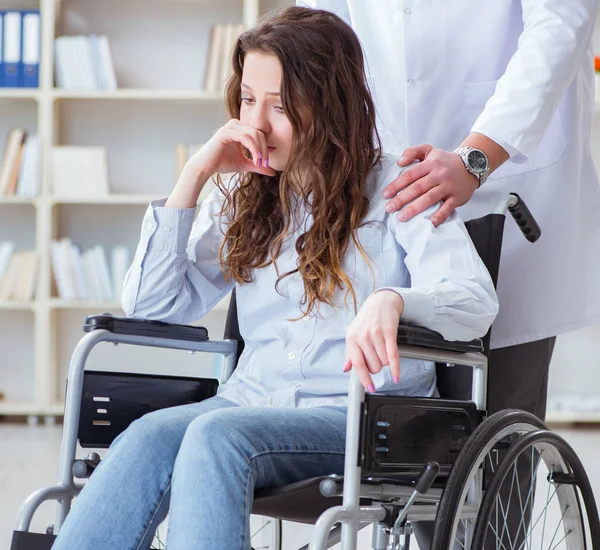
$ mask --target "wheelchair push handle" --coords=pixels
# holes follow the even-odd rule
[[[527,240],[532,243],[536,242],[541,235],[541,230],[530,210],[517,193],[511,193],[511,197],[517,200],[511,200],[508,205],[508,210],[519,227],[521,231]]]

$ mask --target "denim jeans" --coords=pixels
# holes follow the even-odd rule
[[[316,476],[343,472],[345,439],[346,407],[282,408],[241,407],[221,397],[214,397],[203,402],[160,410],[146,415],[134,422],[116,439],[76,500],[53,546],[53,550],[133,550],[149,548],[157,527],[169,513],[167,550],[248,550],[250,546],[249,520],[254,489],[278,486]]]

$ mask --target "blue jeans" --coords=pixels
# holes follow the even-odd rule
[[[249,518],[255,489],[278,486],[316,476],[343,472],[345,439],[346,407],[283,408],[263,408],[241,407],[221,397],[214,397],[203,402],[165,409],[148,414],[132,423],[115,441],[75,502],[53,546],[53,550],[136,550],[149,548],[157,527],[169,513],[167,550],[246,550],[250,548]]]

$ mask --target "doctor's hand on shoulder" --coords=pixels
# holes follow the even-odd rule
[[[400,363],[397,345],[397,334],[399,321],[404,309],[404,302],[402,297],[396,292],[392,290],[380,290],[372,294],[366,299],[355,318],[350,324],[346,332],[346,361],[343,372],[355,369],[364,388],[371,393],[375,391],[373,381],[370,375],[380,372],[385,366],[389,365],[393,380],[398,384],[400,376]]]
[[[217,173],[227,174],[242,172],[253,172],[273,177],[277,172],[268,165],[268,150],[264,133],[235,119],[231,119],[213,135],[207,143],[188,160],[183,169],[180,178],[164,206],[174,208],[191,208],[195,206],[202,189],[210,177]],[[245,155],[244,148],[250,152],[252,160]]]
[[[386,187],[383,193],[385,198],[390,198],[385,208],[390,212],[399,211],[397,215],[400,221],[406,221],[442,200],[443,205],[431,216],[431,222],[436,226],[440,225],[456,208],[465,204],[470,200],[473,194],[490,173],[496,169],[509,158],[509,154],[497,143],[481,134],[472,133],[466,138],[461,147],[452,152],[446,151],[429,144],[423,144],[408,148],[403,153],[398,163],[402,167],[408,167]]]

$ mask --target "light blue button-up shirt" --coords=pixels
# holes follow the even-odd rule
[[[217,258],[227,220],[218,216],[223,201],[221,192],[216,188],[203,202],[195,220],[195,209],[164,208],[165,199],[151,203],[144,218],[139,245],[125,280],[122,306],[128,316],[184,324],[199,320],[235,287],[240,332],[245,342],[245,349],[231,378],[218,389],[220,395],[242,405],[255,406],[305,407],[323,405],[347,405],[349,374],[344,374],[346,329],[355,317],[354,307],[344,307],[344,291],[339,291],[335,298],[336,308],[321,303],[318,313],[297,321],[290,320],[301,316],[300,303],[303,293],[303,280],[297,273],[281,280],[278,293],[274,287],[278,277],[274,265],[254,271],[254,282],[241,285],[226,281]],[[370,294],[383,288],[390,288],[402,295],[404,302],[403,323],[413,323],[438,331],[448,340],[466,341],[485,335],[497,312],[498,304],[492,281],[457,214],[453,214],[436,229],[429,220],[437,206],[405,223],[386,211],[382,191],[403,169],[397,166],[395,158],[386,156],[369,174],[367,188],[370,207],[357,236],[371,260],[371,269],[351,241],[343,267],[352,280],[359,308]],[[401,358],[400,384],[393,383],[388,367],[372,377],[377,391],[416,396],[436,395],[435,365],[429,361]],[[297,256],[294,244],[299,235],[311,226],[311,213],[303,210],[300,215],[303,221],[284,243],[277,264],[281,274],[296,268]]]

